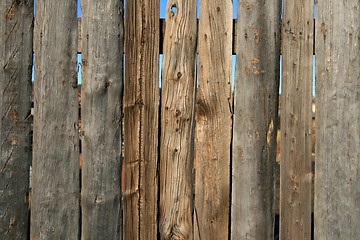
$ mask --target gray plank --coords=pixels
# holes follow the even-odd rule
[[[125,193],[123,197],[124,205],[124,238],[130,240],[137,239],[156,240],[158,228],[158,155],[159,111],[159,78],[158,74],[159,70],[159,13],[160,9],[158,0],[140,0],[127,2],[126,6],[125,27],[126,25],[125,54],[126,61],[125,66],[124,97],[124,160],[125,161],[124,178]]]
[[[280,1],[262,1],[252,0],[250,1],[239,1],[236,45],[238,46],[236,50],[237,55],[234,104],[233,148],[232,167],[232,192],[231,215],[231,239],[272,239],[273,235],[274,213],[274,170],[276,154],[276,138],[278,122],[277,116],[278,108],[279,56],[280,50]]]
[[[311,197],[312,175],[311,165],[312,123],[312,67],[313,45],[313,0],[305,0],[297,1],[285,0],[284,5],[284,9],[282,33],[282,48],[283,60],[281,110],[281,151],[280,174],[280,239],[304,240],[311,238]]]
[[[360,110],[360,6],[359,0],[343,1],[328,0],[330,1],[318,1],[317,6],[316,37],[316,131],[316,152],[315,197],[315,239],[345,239],[352,240],[359,239],[360,233]]]
[[[193,198],[194,128],[194,114],[196,78],[195,79],[196,35],[196,0],[180,0],[175,2],[169,0],[167,6],[166,27],[164,41],[164,54],[162,70],[161,120],[160,163],[160,220],[159,227],[161,239],[193,239],[193,226],[192,222]]]
[[[77,30],[76,11],[76,0],[52,1],[37,0],[34,38],[35,70],[34,101],[34,121],[32,189],[31,220],[31,239],[77,239],[79,234],[79,150],[78,145],[79,141],[77,125],[78,117],[76,51]]]
[[[196,151],[195,203],[194,226],[194,239],[227,239],[229,234],[230,186],[230,170],[232,111],[231,75],[232,73],[232,30],[233,25],[232,12],[232,1],[228,0],[205,0],[200,3],[200,13],[198,42],[199,58],[199,65],[196,116],[196,137],[195,141]]]
[[[30,131],[31,117],[30,119],[31,95],[31,76],[33,25],[33,1],[23,1],[19,2],[7,0],[3,0],[0,4],[0,14],[2,19],[0,25],[0,126],[0,239],[27,239],[28,235],[28,203],[29,181],[29,168],[31,160]]]
[[[123,70],[123,2],[119,0],[96,1],[82,0],[82,34],[87,37],[82,39],[82,79],[82,121],[83,125],[82,134],[83,152],[81,205],[82,209],[82,239],[122,239],[121,200],[121,146],[122,106]]]

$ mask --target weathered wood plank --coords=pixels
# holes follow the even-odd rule
[[[156,240],[158,228],[157,224],[158,204],[158,175],[157,170],[158,166],[159,98],[159,78],[158,74],[159,68],[159,0],[140,0],[138,1],[131,1],[126,4],[125,28],[125,46],[126,44],[125,55],[124,108],[124,146],[125,176],[124,213],[124,239],[132,240],[137,239]]]
[[[227,239],[229,233],[230,185],[230,157],[232,110],[231,76],[232,72],[232,32],[233,28],[232,9],[232,0],[205,0],[200,3],[200,13],[201,17],[199,23],[198,49],[199,53],[199,67],[196,114],[196,140],[195,144],[196,148],[195,206],[194,239]]]
[[[280,175],[280,239],[310,239],[311,227],[311,186],[312,182],[311,161],[311,129],[312,113],[311,109],[312,105],[312,67],[313,45],[313,10],[314,0],[308,0],[294,1],[284,0],[284,9],[282,33],[282,41],[283,64],[281,108],[281,152]]]
[[[96,1],[82,0],[82,34],[87,37],[82,39],[82,68],[83,74],[81,104],[83,129],[82,136],[83,142],[82,154],[83,158],[82,177],[82,239],[122,239],[121,186],[121,143],[123,70],[123,0]]]
[[[237,59],[235,87],[233,145],[232,180],[231,238],[236,239],[273,239],[274,209],[274,167],[276,156],[276,147],[278,96],[280,37],[280,1],[264,1],[252,0],[250,1],[239,1],[238,9],[237,42]]]
[[[33,29],[33,0],[19,2],[7,0],[3,0],[0,4],[0,14],[2,19],[0,25],[0,80],[0,165],[0,239],[28,239],[28,213],[29,169],[31,161],[30,131],[31,83],[32,49]]]
[[[34,38],[35,70],[34,97],[34,133],[33,144],[31,224],[31,239],[77,239],[79,234],[79,139],[77,127],[78,116],[76,52],[77,29],[76,12],[77,7],[76,0],[52,1],[37,0]]]
[[[360,114],[360,17],[360,4],[359,0],[343,1],[330,0],[317,2],[316,49],[316,107],[316,128],[317,132],[316,145],[315,208],[315,239],[345,239],[354,240],[359,238],[360,232]]]
[[[180,0],[178,1],[168,1],[167,7],[166,24],[166,29],[164,41],[164,56],[162,70],[161,126],[160,159],[160,225],[159,227],[161,239],[193,239],[193,226],[192,222],[193,198],[194,125],[195,90],[196,84],[195,78],[196,36],[196,0]]]

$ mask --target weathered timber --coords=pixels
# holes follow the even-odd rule
[[[166,24],[166,30],[164,40],[164,56],[162,70],[161,120],[160,163],[160,224],[159,229],[161,239],[193,239],[193,226],[192,222],[193,200],[194,126],[195,89],[196,85],[195,77],[196,35],[196,0],[180,0],[178,1],[168,1],[167,7]]]
[[[126,4],[125,28],[125,44],[127,47],[125,50],[125,58],[124,105],[124,155],[125,167],[124,172],[125,176],[124,207],[124,239],[134,240],[132,239],[156,240],[158,228],[157,224],[158,202],[158,175],[157,170],[158,166],[159,98],[159,80],[158,76],[159,66],[159,8],[159,0],[140,0],[138,1],[131,1]]]
[[[236,239],[271,239],[273,235],[274,213],[274,166],[276,158],[276,145],[278,101],[280,34],[280,1],[240,1],[238,6],[239,16],[237,28],[237,47],[237,57],[234,104],[232,180],[231,225],[231,238]]]
[[[82,173],[82,193],[81,197],[82,209],[82,239],[122,239],[121,186],[121,144],[122,106],[123,70],[123,2],[119,0],[96,1],[82,0],[82,34],[87,37],[82,39],[82,68],[83,74],[81,102],[82,106],[81,113],[83,126],[82,137],[83,142],[82,153],[83,160]]]
[[[312,174],[311,168],[312,114],[312,68],[313,46],[313,13],[314,1],[310,0],[293,1],[285,0],[282,30],[282,46],[283,60],[281,110],[281,151],[280,174],[280,239],[289,239],[293,240],[300,239],[310,239],[311,227],[311,196]]]
[[[195,202],[194,221],[194,239],[227,239],[229,232],[230,179],[230,157],[232,110],[231,77],[232,71],[232,32],[233,28],[232,9],[232,1],[228,0],[218,0],[214,1],[210,0],[201,1],[200,9],[199,34],[198,39],[199,67],[196,114],[196,136],[195,140],[196,152]]]
[[[316,48],[316,128],[317,132],[316,145],[315,206],[315,239],[345,239],[352,240],[359,239],[360,233],[360,111],[360,6],[359,0],[343,1],[328,0],[330,1],[319,1],[317,5]]]
[[[35,69],[34,100],[34,121],[32,189],[31,220],[31,239],[77,239],[79,234],[79,139],[77,126],[78,116],[77,90],[76,45],[77,41],[76,0],[52,1],[37,0],[34,39]]]
[[[32,49],[33,27],[33,1],[17,1],[3,0],[0,4],[0,14],[2,19],[0,25],[0,93],[0,208],[0,239],[28,239],[28,203],[29,181],[29,169],[31,161],[30,131],[31,83]]]

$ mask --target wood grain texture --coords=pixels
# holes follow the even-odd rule
[[[253,0],[249,1],[239,1],[238,5],[237,44],[237,55],[235,89],[233,139],[232,184],[231,223],[231,239],[273,239],[274,212],[274,197],[275,193],[274,182],[274,167],[276,156],[276,138],[278,122],[277,118],[278,108],[278,100],[280,37],[280,1],[264,1]]]
[[[121,143],[123,71],[123,2],[119,0],[96,1],[82,0],[82,34],[87,37],[82,40],[83,53],[82,60],[82,114],[83,131],[82,136],[83,143],[82,154],[83,159],[82,174],[82,194],[81,198],[82,208],[82,239],[122,239],[121,176]]]
[[[0,4],[0,14],[2,18],[0,25],[0,124],[0,239],[28,239],[28,203],[29,181],[29,169],[31,161],[30,131],[31,123],[30,111],[31,103],[31,75],[32,53],[33,27],[33,0],[17,1],[3,0]]]
[[[316,130],[317,134],[316,141],[315,208],[315,239],[345,239],[354,240],[359,238],[360,232],[360,122],[360,19],[360,4],[359,0],[343,1],[330,1],[318,1],[317,8],[316,37]]]
[[[31,233],[31,239],[77,239],[79,234],[79,139],[77,125],[78,117],[76,51],[77,30],[76,11],[77,7],[76,0],[52,1],[37,0],[34,39],[35,69],[34,98],[34,126],[32,176]]]
[[[281,110],[281,151],[280,174],[280,239],[289,239],[293,240],[300,239],[310,239],[311,227],[311,186],[312,182],[311,159],[311,145],[312,137],[311,129],[312,113],[311,109],[312,105],[312,68],[313,46],[313,13],[314,1],[310,0],[293,1],[285,0],[282,31],[282,48],[283,60]]]
[[[227,239],[229,232],[230,184],[230,150],[231,140],[232,104],[231,84],[232,62],[232,0],[220,0],[214,1],[210,0],[201,1],[200,9],[199,36],[198,35],[199,63],[198,85],[197,94],[196,117],[196,138],[195,142],[196,150],[196,160],[194,230],[194,238],[199,240],[202,239]]]
[[[124,239],[140,239],[153,240],[157,239],[158,223],[158,170],[159,96],[159,78],[158,74],[159,68],[159,0],[141,0],[139,1],[131,1],[126,4],[125,27],[126,25],[125,55],[124,110],[124,130],[125,192],[123,197],[124,203]]]
[[[193,226],[192,222],[193,200],[193,172],[194,150],[194,121],[195,91],[196,83],[195,79],[196,35],[196,0],[171,0],[167,2],[166,28],[164,42],[164,56],[162,70],[161,124],[160,161],[160,224],[159,229],[161,239],[193,239]]]

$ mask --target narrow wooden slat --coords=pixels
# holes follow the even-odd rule
[[[194,236],[195,239],[227,239],[229,232],[230,180],[230,156],[232,109],[231,79],[232,69],[232,32],[233,28],[232,9],[232,0],[206,0],[201,2],[200,8],[199,37],[198,35],[199,62],[199,67],[196,114],[196,166],[195,189],[195,217]]]
[[[359,239],[360,233],[360,142],[360,35],[360,4],[359,0],[343,1],[328,0],[330,1],[319,1],[317,5],[316,48],[316,134],[316,152],[315,197],[315,239],[347,239],[352,240]]]
[[[158,76],[159,66],[159,0],[140,0],[138,1],[130,1],[126,5],[125,27],[126,25],[125,55],[124,110],[124,147],[125,174],[124,215],[124,238],[129,240],[138,239],[157,240],[158,184],[158,176],[157,172],[158,156],[158,135],[159,105],[159,80]]]
[[[159,227],[161,239],[193,239],[192,208],[193,210],[193,190],[194,132],[195,78],[196,34],[196,0],[182,0],[174,1],[170,0],[167,5],[166,28],[164,40],[164,56],[162,70],[161,124],[160,161],[160,225]]]
[[[312,182],[311,159],[311,152],[312,92],[312,67],[313,45],[313,9],[314,1],[310,0],[293,1],[285,0],[282,31],[282,41],[283,64],[281,110],[281,152],[280,175],[280,239],[310,239],[311,231],[311,186]]]
[[[33,161],[31,219],[31,239],[77,239],[79,234],[79,141],[77,125],[78,117],[76,51],[77,29],[76,11],[77,7],[76,0],[52,1],[36,0],[36,14],[34,40],[35,68],[34,101],[34,116]]]
[[[82,174],[82,194],[81,198],[82,208],[82,239],[121,239],[122,234],[121,201],[121,152],[122,98],[123,35],[123,2],[119,0],[96,1],[82,0],[82,34],[87,37],[82,39],[82,79],[82,117],[83,129],[82,136],[83,142],[82,155],[83,159]]]
[[[30,137],[31,77],[33,27],[32,23],[33,15],[33,1],[25,1],[19,2],[7,0],[3,0],[0,4],[0,14],[2,19],[0,25],[0,119],[0,212],[0,239],[28,239],[28,213],[29,169],[31,160]]]
[[[234,115],[232,176],[231,235],[232,239],[273,239],[274,209],[274,170],[276,155],[276,138],[278,122],[277,118],[278,106],[278,95],[280,39],[280,1],[262,1],[252,0],[250,1],[239,1],[238,9],[237,42],[237,58],[235,88]]]

